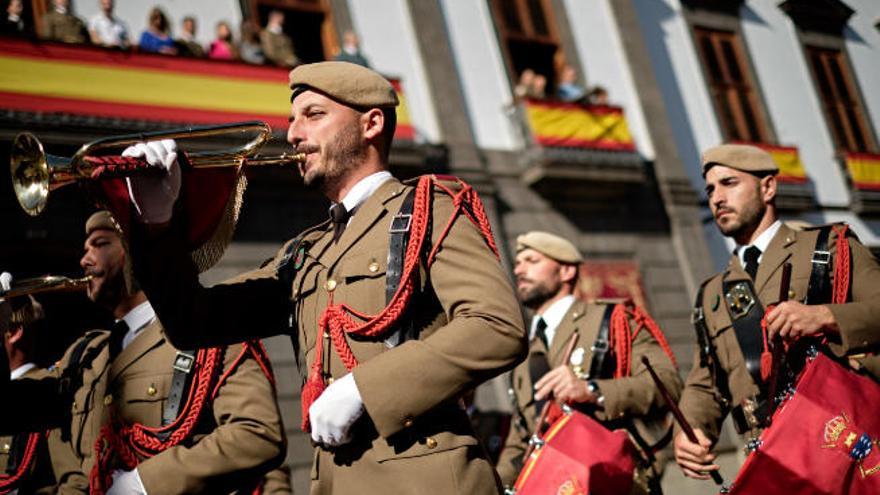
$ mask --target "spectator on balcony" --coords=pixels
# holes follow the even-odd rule
[[[587,95],[588,103],[592,105],[598,105],[603,106],[608,105],[608,91],[603,87],[598,85],[593,87]]]
[[[285,18],[285,14],[279,10],[272,10],[269,15],[268,21],[266,26],[260,33],[261,44],[265,55],[267,59],[276,65],[284,67],[292,67],[299,64],[299,60],[296,56],[291,38],[283,32],[283,27]]]
[[[531,86],[530,97],[538,99],[543,99],[547,98],[546,93],[547,79],[545,75],[538,73],[535,76]]]
[[[0,36],[28,36],[30,32],[22,17],[23,7],[22,0],[9,0],[6,6],[6,15],[0,24]]]
[[[114,6],[114,0],[99,0],[101,11],[89,20],[88,29],[92,43],[96,45],[107,47],[125,49],[129,48],[129,38],[127,26],[124,22],[113,14]]]
[[[52,0],[52,5],[50,11],[43,15],[41,22],[41,37],[48,40],[59,41],[67,43],[86,43],[88,39],[85,25],[82,20],[70,13],[69,8],[69,0]]]
[[[587,92],[586,88],[577,82],[578,77],[575,68],[569,65],[565,65],[561,70],[556,92],[556,97],[563,102],[577,103],[584,104],[587,100]]]
[[[210,46],[208,54],[209,58],[221,60],[238,60],[238,51],[233,39],[232,32],[229,25],[226,21],[219,21],[216,26],[216,37]]]
[[[542,99],[545,97],[546,83],[546,77],[536,73],[532,68],[526,68],[521,72],[518,83],[514,88],[514,95],[516,102],[526,99]]]
[[[200,58],[206,55],[203,47],[196,39],[196,31],[197,27],[195,18],[192,16],[187,16],[183,18],[181,26],[181,35],[176,41],[179,56],[194,57]]]
[[[360,51],[359,38],[355,32],[351,30],[347,30],[343,36],[343,41],[341,49],[334,59],[338,61],[343,61],[352,63],[366,67],[371,67],[365,56]]]
[[[169,23],[167,18],[162,9],[158,7],[153,7],[150,12],[148,19],[148,29],[142,32],[140,39],[139,47],[142,52],[159,53],[169,55],[177,55],[178,49],[174,41],[169,34]]]
[[[242,61],[252,64],[261,65],[266,63],[266,58],[260,43],[259,32],[259,26],[251,19],[243,19],[240,30],[241,40],[239,47],[239,55]]]

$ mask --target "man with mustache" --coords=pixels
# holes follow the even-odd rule
[[[574,296],[581,256],[575,246],[565,239],[547,232],[534,231],[518,236],[515,270],[517,293],[522,304],[535,313],[531,323],[529,355],[526,361],[516,368],[511,376],[515,415],[507,440],[498,463],[499,474],[506,485],[513,485],[522,466],[522,460],[529,438],[536,433],[536,421],[545,402],[551,399],[588,414],[610,429],[628,428],[632,435],[638,435],[635,480],[635,493],[660,493],[659,482],[663,467],[647,444],[653,445],[669,428],[652,439],[643,427],[664,419],[667,409],[662,397],[641,360],[646,355],[671,393],[677,399],[682,383],[664,336],[643,311],[629,304],[618,304],[608,301],[589,303],[576,300]],[[569,362],[564,362],[564,349],[574,333],[580,336]],[[628,337],[612,336],[617,329],[616,311],[626,320]],[[617,358],[622,354],[631,356],[628,363],[618,367]],[[584,445],[585,449],[601,447],[593,445]]]
[[[766,366],[762,366],[762,354],[770,355],[767,345],[777,334],[790,344],[804,337],[826,337],[834,354],[851,357],[850,363],[876,380],[880,377],[880,361],[876,356],[863,354],[874,349],[880,336],[880,268],[871,253],[841,224],[794,230],[779,220],[776,204],[778,167],[768,153],[754,146],[735,144],[726,144],[704,151],[702,163],[709,205],[721,233],[735,241],[737,246],[726,268],[703,283],[697,295],[693,318],[698,339],[698,350],[680,402],[682,411],[695,430],[699,443],[690,442],[682,431],[677,431],[674,443],[676,460],[687,476],[698,479],[709,479],[708,471],[718,470],[712,447],[718,441],[721,425],[727,414],[731,412],[737,432],[751,439],[757,438],[766,423],[769,381]],[[787,262],[792,264],[791,285],[786,302],[779,302],[782,266]],[[831,304],[830,289],[840,279],[844,301]],[[761,318],[766,320],[767,336],[762,335]],[[837,265],[837,259],[847,256],[851,262]],[[765,314],[765,308],[772,304],[776,306]]]
[[[397,94],[389,81],[371,69],[345,62],[325,62],[300,66],[290,72],[291,104],[287,141],[308,157],[299,169],[307,186],[319,189],[332,203],[329,219],[285,244],[272,261],[232,282],[202,288],[191,259],[186,254],[182,226],[171,218],[180,183],[171,143],[146,143],[126,151],[170,171],[164,178],[140,177],[130,179],[136,211],[131,237],[136,269],[173,342],[188,348],[289,332],[300,363],[304,352],[303,426],[317,446],[312,471],[311,494],[378,493],[499,493],[501,487],[458,399],[479,384],[516,365],[526,349],[522,321],[507,275],[503,272],[481,202],[471,187],[450,177],[423,176],[414,184],[403,184],[388,173],[388,159],[396,123]]]
[[[263,493],[290,494],[288,474],[277,470],[264,475],[282,462],[285,455],[285,439],[268,361],[254,342],[217,349],[203,356],[191,351],[178,351],[169,343],[149,301],[132,276],[130,262],[118,225],[108,211],[100,211],[88,218],[81,268],[92,277],[88,287],[89,299],[110,311],[116,320],[111,331],[91,331],[72,345],[49,377],[0,382],[4,396],[30,398],[0,411],[0,430],[31,431],[60,427],[62,445],[52,447],[52,460],[61,493],[153,494],[194,493],[252,493],[259,487]]]

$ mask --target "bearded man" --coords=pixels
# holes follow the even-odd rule
[[[693,317],[698,343],[693,366],[686,383],[679,407],[694,428],[698,443],[691,442],[681,430],[674,438],[675,458],[687,477],[709,479],[709,471],[719,470],[712,450],[719,437],[721,423],[730,412],[738,433],[756,440],[767,423],[769,411],[769,381],[766,372],[762,372],[762,354],[769,354],[768,345],[777,334],[790,344],[806,337],[823,337],[837,356],[850,357],[851,364],[876,380],[880,375],[880,358],[868,354],[880,340],[880,268],[869,250],[855,239],[844,223],[796,230],[780,221],[776,205],[778,167],[767,152],[751,145],[727,144],[708,149],[701,158],[709,205],[721,234],[734,240],[737,245],[725,269],[706,280],[698,290]],[[792,264],[791,284],[785,301],[779,301],[784,263]],[[831,287],[840,285],[842,301],[832,300]],[[762,319],[766,320],[766,335],[762,328]],[[837,264],[840,257],[849,262]]]

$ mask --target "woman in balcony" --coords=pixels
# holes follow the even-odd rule
[[[216,27],[216,38],[212,42],[209,50],[208,57],[213,59],[228,60],[238,60],[238,50],[234,42],[231,29],[226,21],[219,21]]]
[[[176,44],[169,34],[169,23],[167,18],[163,11],[158,7],[154,7],[150,12],[148,19],[148,29],[141,34],[139,45],[139,49],[143,52],[159,53],[169,55],[176,55],[178,51]]]

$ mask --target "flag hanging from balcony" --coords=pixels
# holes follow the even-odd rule
[[[845,160],[846,167],[855,188],[865,190],[880,191],[880,154],[856,153],[846,153]]]
[[[808,182],[808,178],[803,164],[800,158],[798,148],[793,146],[779,146],[762,143],[742,143],[752,145],[761,148],[769,153],[779,168],[778,180],[783,183],[804,184]]]
[[[636,151],[622,108],[603,105],[586,105],[538,100],[526,100],[525,105],[526,119],[535,141],[542,146],[593,149],[612,151]]]
[[[0,109],[30,112],[69,114],[103,118],[114,118],[168,123],[211,124],[250,120],[263,120],[279,132],[287,128],[289,109],[288,69],[205,59],[182,58],[46,42],[36,43],[24,40],[0,39]],[[400,80],[390,79],[398,93],[401,104],[397,109],[397,139],[412,140],[414,134]]]

